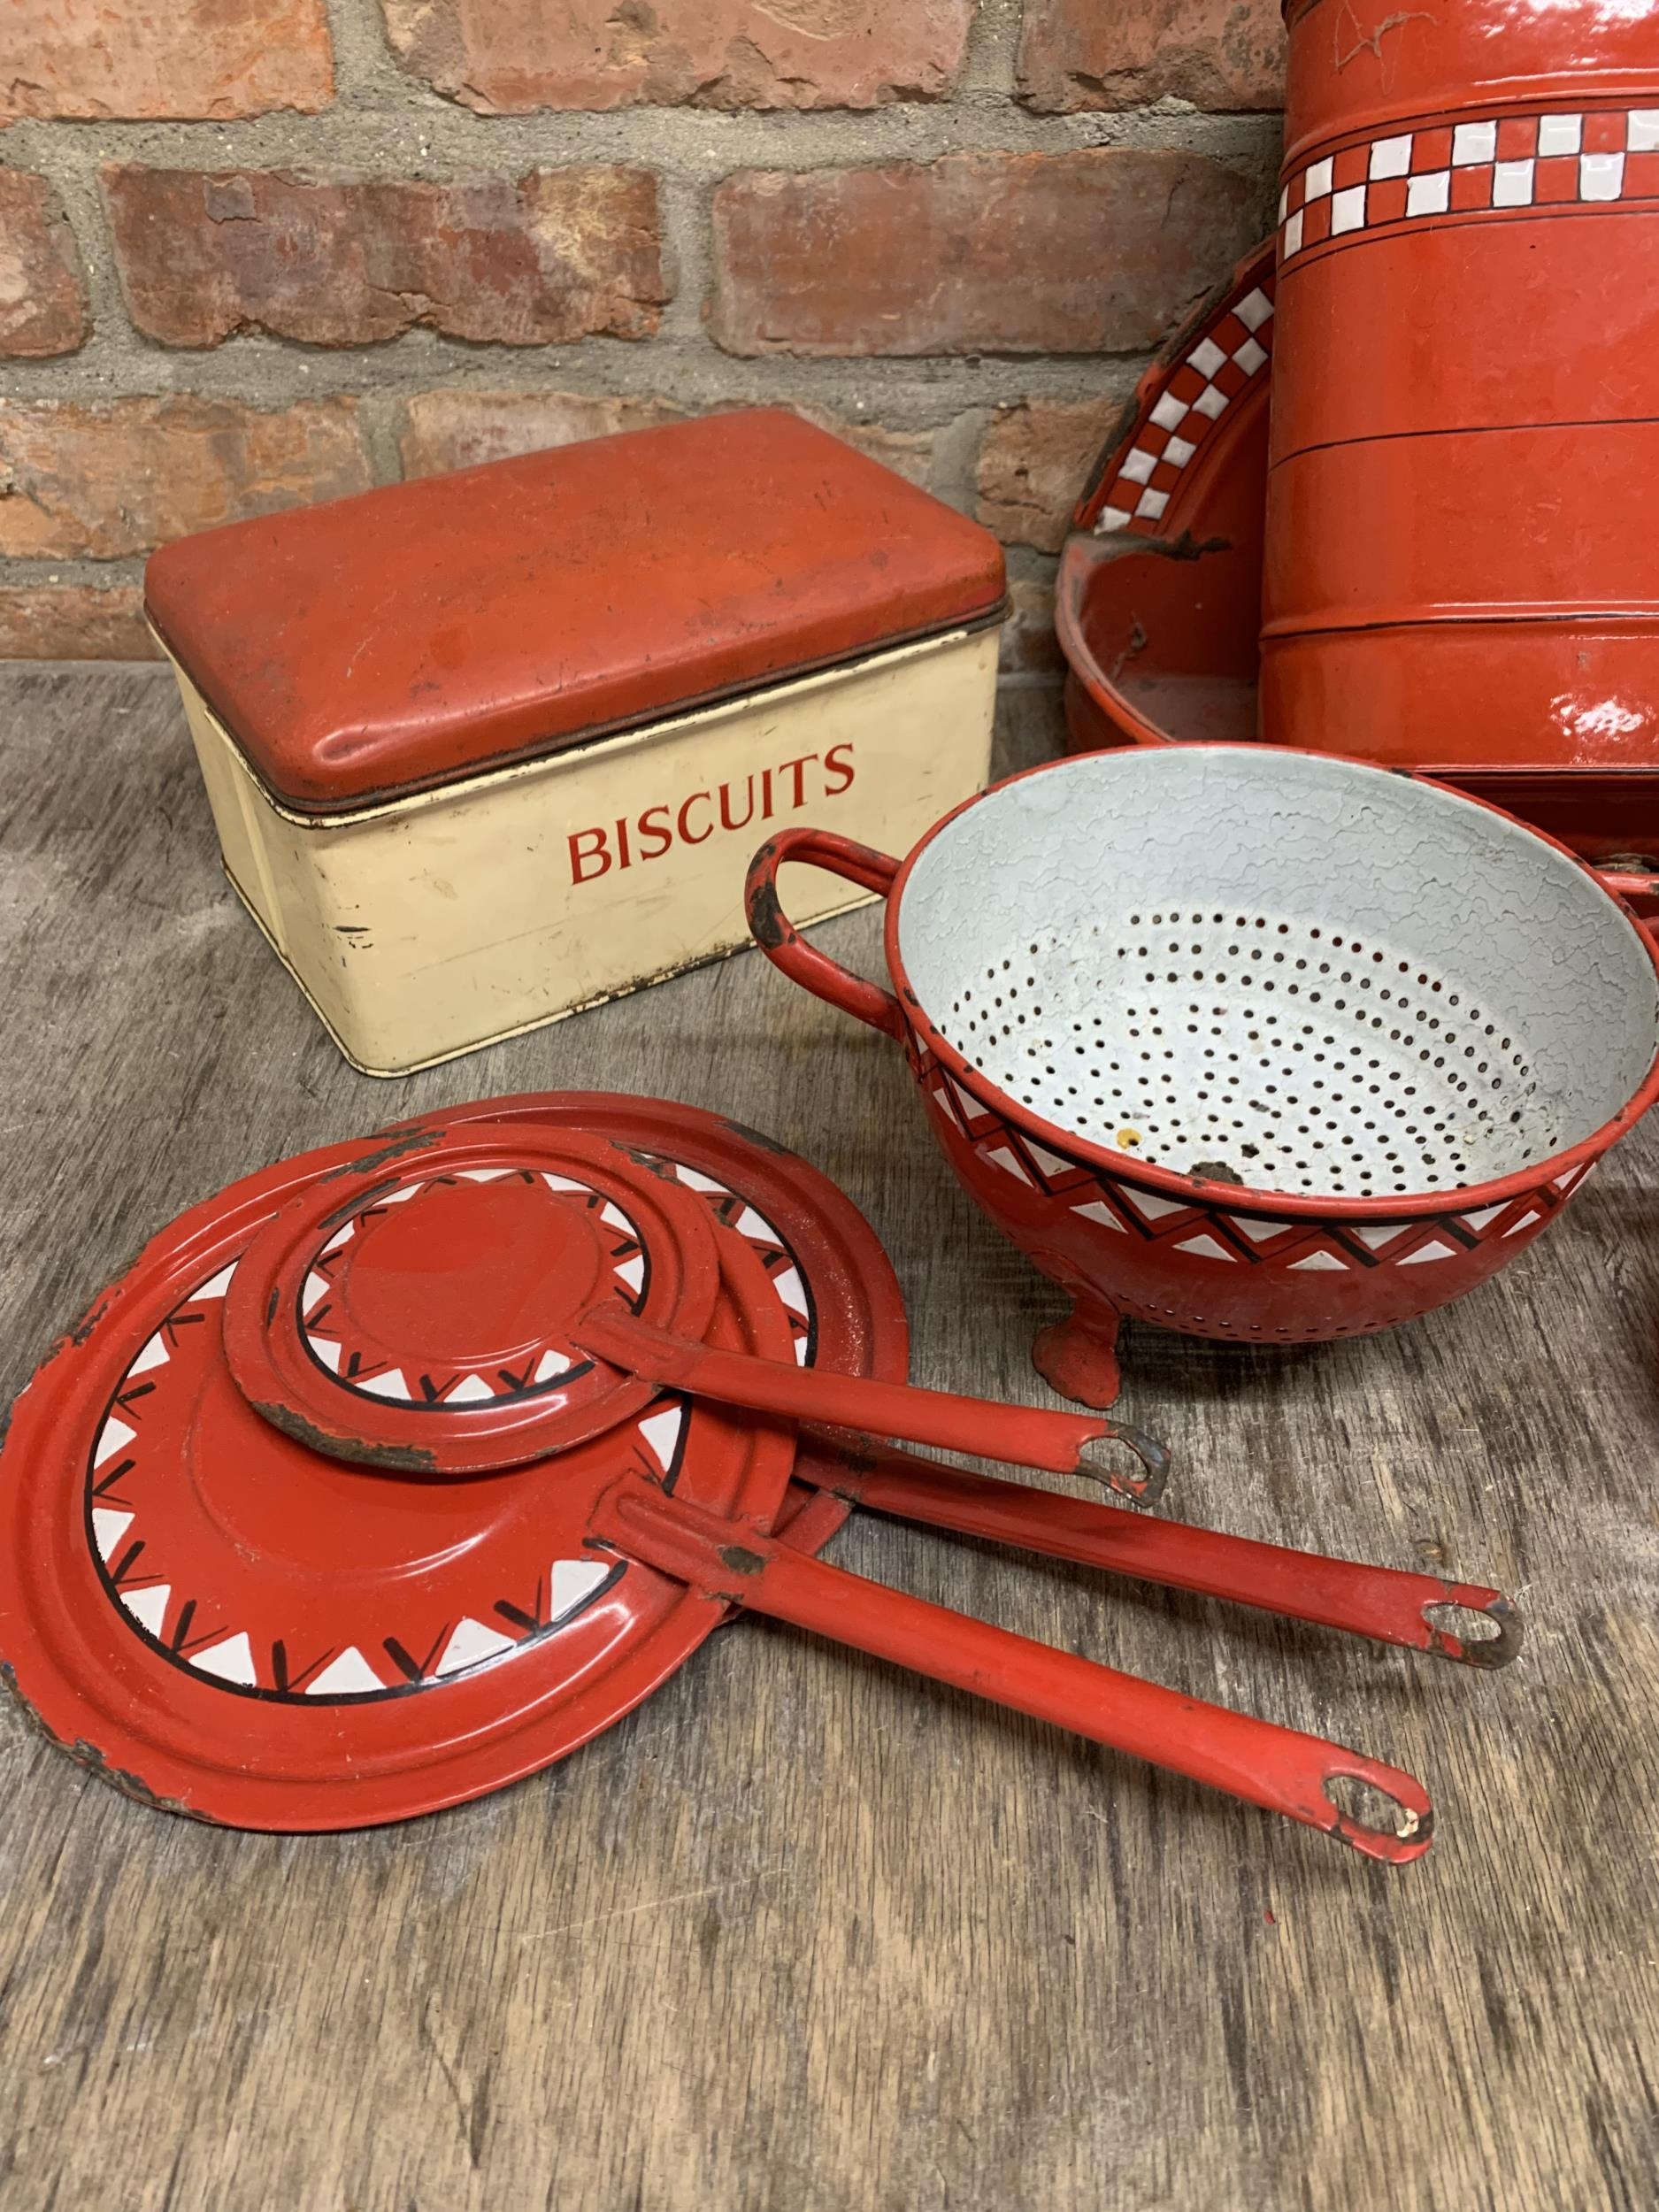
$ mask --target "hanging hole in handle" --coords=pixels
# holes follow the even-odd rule
[[[1100,1484],[1112,1494],[1139,1506],[1152,1507],[1159,1501],[1166,1486],[1173,1455],[1164,1443],[1127,1425],[1108,1424],[1099,1440],[1087,1446],[1079,1452],[1076,1473]],[[1102,1455],[1103,1447],[1113,1442],[1123,1444],[1140,1463],[1142,1471],[1137,1476],[1106,1463]]]
[[[1424,1855],[1432,1839],[1433,1816],[1426,1803],[1419,1809],[1408,1804],[1361,1770],[1335,1770],[1325,1777],[1321,1786],[1334,1812],[1333,1832],[1362,1854],[1394,1863],[1404,1863]]]
[[[1511,1602],[1500,1595],[1483,1607],[1472,1607],[1453,1600],[1431,1601],[1423,1608],[1422,1617],[1434,1637],[1429,1648],[1440,1656],[1489,1671],[1508,1665],[1517,1655],[1524,1638],[1524,1623]]]

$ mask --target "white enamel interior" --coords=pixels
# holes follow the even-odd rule
[[[918,857],[897,918],[900,956],[922,1009],[949,1042],[1003,1093],[1063,1130],[1179,1172],[1202,1169],[1256,1187],[1351,1198],[1455,1189],[1509,1175],[1592,1136],[1640,1087],[1659,1042],[1655,966],[1630,921],[1574,861],[1491,810],[1395,773],[1260,747],[1130,749],[1064,762],[988,795],[957,816]]]

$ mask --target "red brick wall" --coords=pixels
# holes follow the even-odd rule
[[[739,402],[788,403],[986,520],[1009,545],[1018,613],[1006,656],[1013,667],[1051,664],[1048,590],[1068,510],[1102,432],[1151,349],[1265,228],[1281,67],[1276,0],[7,0],[0,9],[0,656],[103,657],[147,650],[137,609],[144,553],[176,534],[389,480]]]

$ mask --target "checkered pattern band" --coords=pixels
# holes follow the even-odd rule
[[[1093,526],[1097,534],[1127,530],[1155,536],[1180,478],[1227,411],[1265,372],[1270,363],[1274,309],[1272,277],[1246,285],[1223,303],[1181,359],[1166,371],[1101,483]]]
[[[1330,241],[1428,219],[1659,200],[1659,109],[1617,108],[1432,123],[1343,149],[1304,165],[1286,184],[1279,204],[1279,266]]]

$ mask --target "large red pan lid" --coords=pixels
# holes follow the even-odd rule
[[[411,1125],[387,1143],[315,1152],[248,1179],[165,1230],[50,1359],[19,1401],[0,1467],[0,1651],[17,1689],[48,1731],[134,1793],[211,1820],[288,1831],[348,1827],[407,1816],[487,1792],[552,1761],[610,1724],[682,1663],[722,1615],[672,1581],[588,1541],[588,1514],[606,1487],[640,1468],[710,1509],[781,1520],[795,1448],[787,1430],[640,1386],[597,1365],[540,1373],[560,1317],[541,1279],[547,1261],[633,1310],[706,1314],[698,1333],[729,1348],[902,1376],[905,1334],[895,1285],[872,1236],[848,1203],[803,1163],[681,1107],[556,1099],[494,1102],[457,1125]],[[264,1354],[326,1406],[332,1390],[349,1409],[338,1427],[372,1464],[327,1455],[253,1409],[227,1356],[227,1337],[257,1311],[270,1315]],[[457,1474],[385,1448],[385,1421],[423,1418],[465,1454],[503,1448],[514,1463]],[[320,1313],[311,1246],[351,1227],[329,1259],[332,1310]],[[523,1445],[536,1423],[565,1423],[561,1450],[525,1461]],[[419,1396],[354,1391],[396,1363]],[[833,1512],[795,1533],[821,1543]]]

